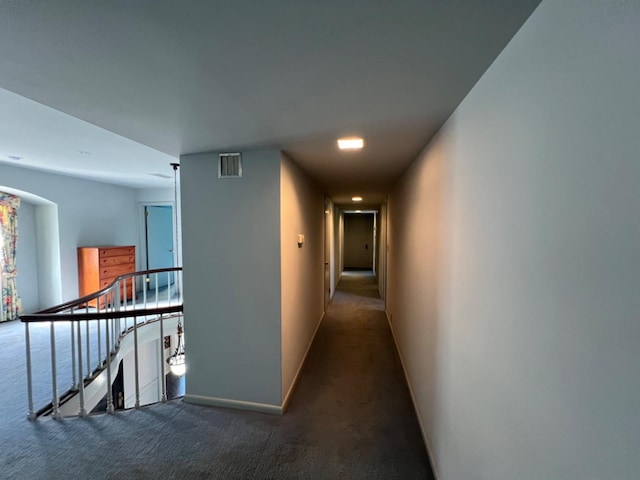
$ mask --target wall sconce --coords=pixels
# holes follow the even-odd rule
[[[304,243],[304,234],[298,234],[297,239],[298,248],[302,248],[302,247]]]

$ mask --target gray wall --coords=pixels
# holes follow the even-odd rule
[[[281,175],[281,283],[282,295],[281,299],[282,325],[282,400],[286,399],[290,393],[323,314],[324,306],[324,198],[320,190],[294,162],[282,154]],[[303,246],[299,248],[297,242],[297,234],[304,234],[305,238]]]
[[[251,404],[250,408],[264,406],[279,406],[281,402],[281,367],[280,188],[280,151],[263,151],[259,152],[243,152],[243,177],[239,179],[218,179],[217,153],[186,155],[181,157],[181,192],[183,240],[185,339],[188,351],[185,401],[219,404],[219,400]]]
[[[386,283],[387,261],[387,204],[386,202],[380,205],[379,215],[377,217],[377,233],[378,237],[376,247],[376,264],[377,262],[376,274],[378,285],[378,290],[382,299],[386,300]]]
[[[640,174],[638,120],[640,109],[640,2],[605,2],[543,1],[390,195],[388,312],[439,479],[635,479],[640,471],[640,419],[639,333],[640,303]]]
[[[78,298],[77,280],[77,255],[76,250],[77,246],[136,244],[138,239],[136,200],[136,190],[113,185],[0,164],[0,178],[3,185],[37,195],[58,205],[62,296],[64,301]],[[40,297],[44,296],[40,287]],[[32,279],[36,284],[38,279]],[[40,305],[46,307],[51,305]]]

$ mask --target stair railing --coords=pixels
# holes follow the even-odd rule
[[[106,412],[114,412],[114,399],[112,393],[113,376],[112,367],[117,362],[121,343],[129,334],[133,333],[135,368],[135,408],[140,406],[138,337],[140,328],[155,323],[159,324],[160,366],[159,372],[165,372],[164,326],[166,321],[177,319],[183,322],[182,273],[182,267],[135,272],[119,276],[108,286],[94,293],[75,300],[20,317],[25,326],[25,332],[28,408],[28,418],[33,420],[42,415],[51,414],[55,418],[63,417],[61,406],[77,396],[79,400],[78,416],[87,416],[85,396],[86,389],[90,387],[95,394],[94,380],[103,377],[105,386],[107,405]],[[30,326],[37,324],[41,325],[49,321],[51,384],[52,402],[38,410],[34,409],[33,373]],[[70,365],[71,388],[60,396],[59,389],[59,364],[56,328],[60,329],[67,321],[70,326],[70,358],[66,359]],[[161,373],[161,401],[167,401],[166,380]]]

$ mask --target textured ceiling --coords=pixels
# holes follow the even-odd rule
[[[172,182],[148,174],[153,173],[172,175],[168,162],[182,154],[214,150],[272,148],[284,149],[338,203],[346,202],[354,194],[361,194],[369,204],[382,201],[390,187],[456,107],[534,9],[540,0],[501,0],[305,1],[181,1],[167,0],[107,1],[0,1],[0,89],[0,160],[133,186],[170,186]],[[336,137],[355,134],[365,138],[365,150],[348,154],[336,150]],[[17,162],[7,156],[24,157]]]

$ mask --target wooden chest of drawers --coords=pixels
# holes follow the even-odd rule
[[[111,247],[78,247],[77,251],[78,259],[78,277],[79,293],[81,297],[93,293],[110,285],[119,275],[136,272],[135,251],[135,246],[113,246]],[[125,298],[132,299],[134,294],[133,280],[126,281],[126,287],[122,285],[120,294],[121,300]],[[100,307],[104,306],[106,300],[102,299]],[[95,306],[96,302],[91,303]]]

